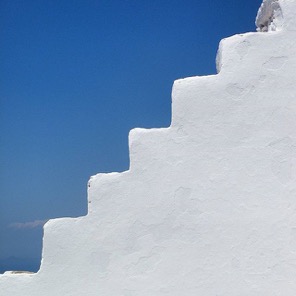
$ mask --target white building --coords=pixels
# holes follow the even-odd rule
[[[129,139],[130,151],[130,170],[122,173],[100,174],[93,176],[89,182],[89,208],[87,217],[50,220],[44,227],[43,256],[40,272],[34,274],[16,274],[8,272],[0,276],[0,296],[210,296],[222,295],[233,296],[296,296],[296,0],[266,0],[260,8],[257,19],[258,32],[238,35],[222,40],[217,57],[217,67],[219,74],[205,77],[193,77],[175,81],[172,94],[172,122],[169,128],[148,130],[132,129]]]

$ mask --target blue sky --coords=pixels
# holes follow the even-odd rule
[[[171,88],[174,80],[185,77],[215,73],[215,57],[219,41],[223,38],[236,34],[255,30],[254,20],[262,0],[211,0],[131,1],[69,0],[1,0],[0,5],[1,63],[0,116],[0,272],[5,269],[18,269],[37,270],[41,254],[43,221],[57,217],[86,215],[86,185],[90,176],[100,172],[122,171],[128,169],[129,163],[127,138],[129,130],[135,127],[169,127],[171,114]]]

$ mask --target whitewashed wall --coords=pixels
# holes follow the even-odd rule
[[[130,170],[122,173],[100,174],[93,176],[89,182],[89,210],[87,216],[74,219],[67,218],[51,220],[45,226],[43,257],[40,271],[36,275],[6,273],[0,277],[0,296],[218,296],[296,296],[296,290],[296,0],[266,0],[259,11],[256,23],[262,32],[243,34],[222,40],[217,57],[218,75],[188,78],[175,81],[172,96],[172,123],[169,128],[148,130],[140,129],[132,130],[129,137],[130,153]]]

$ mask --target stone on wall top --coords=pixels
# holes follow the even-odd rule
[[[258,12],[256,20],[257,31],[264,32],[286,30],[290,31],[295,30],[296,26],[295,14],[296,8],[296,0],[264,0]]]

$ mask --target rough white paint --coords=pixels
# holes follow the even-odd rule
[[[130,170],[122,173],[98,174],[89,180],[89,211],[87,216],[75,219],[67,218],[52,220],[45,225],[43,256],[41,268],[37,274],[22,274],[6,273],[0,277],[0,296],[191,296],[260,296],[296,296],[296,31],[296,0],[271,1],[265,0],[258,14],[257,23],[263,32],[236,35],[221,42],[217,59],[218,75],[177,80],[174,84],[172,98],[172,123],[169,128],[148,130],[142,129],[133,129],[129,136],[130,154]]]
[[[256,19],[256,23],[258,30],[262,32],[273,31],[279,30],[282,27],[283,23],[283,15],[281,6],[278,0],[264,0],[258,12],[258,14]]]

